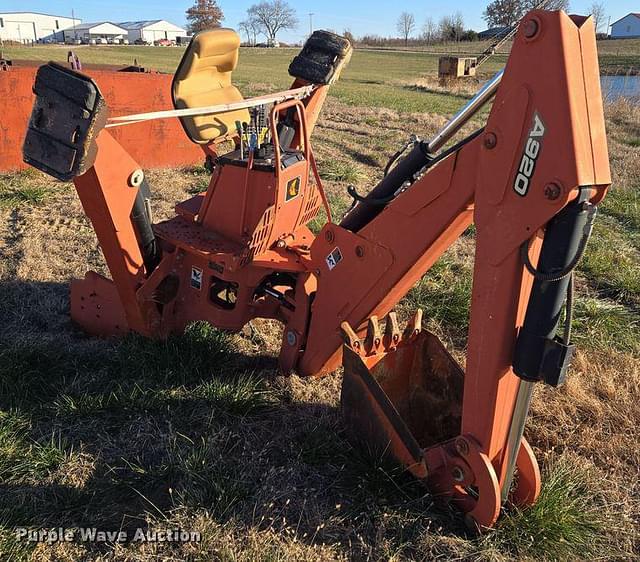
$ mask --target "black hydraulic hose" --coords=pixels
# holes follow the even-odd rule
[[[479,136],[485,129],[481,128],[452,147],[436,156],[428,152],[428,144],[422,141],[415,143],[411,151],[393,167],[375,188],[365,196],[361,196],[352,194],[356,203],[341,222],[340,226],[353,232],[357,232],[379,215],[387,205],[393,201],[398,192],[406,182],[412,182],[417,174],[425,169],[433,166],[459,150]]]
[[[345,216],[340,225],[342,227],[353,232],[357,232],[377,216],[384,209],[383,205],[376,204],[372,205],[367,204],[368,198],[374,201],[387,200],[392,200],[393,196],[407,181],[411,181],[418,172],[427,166],[434,157],[427,152],[427,144],[419,141],[413,148],[381,181],[374,189]]]

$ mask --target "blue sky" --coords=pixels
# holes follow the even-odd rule
[[[487,1],[459,0],[455,2],[427,2],[423,0],[400,0],[391,2],[382,0],[353,1],[343,0],[288,0],[297,11],[301,24],[296,31],[282,33],[280,39],[287,41],[301,41],[309,31],[309,13],[314,12],[313,23],[315,29],[325,28],[340,32],[348,28],[357,36],[370,33],[386,36],[395,34],[395,25],[400,13],[406,11],[414,13],[419,27],[429,15],[436,21],[443,16],[459,10],[464,15],[467,27],[479,30],[484,29],[482,13]],[[35,11],[60,15],[70,15],[73,8],[76,16],[87,22],[104,20],[121,21],[144,19],[165,19],[182,26],[185,21],[185,11],[194,0],[8,0],[0,0],[0,11]],[[258,0],[218,0],[225,15],[224,26],[235,27],[245,16],[247,8]],[[631,12],[640,12],[640,0],[609,0],[604,2],[608,16],[614,21]],[[592,0],[572,0],[572,13],[588,13]]]

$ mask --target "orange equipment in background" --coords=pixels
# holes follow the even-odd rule
[[[34,62],[13,61],[6,72],[0,72],[0,171],[15,171],[27,168],[22,157],[22,149],[29,117],[34,101],[33,86],[38,64]],[[135,65],[124,69],[99,65],[84,65],[81,70],[100,84],[101,90],[111,110],[118,113],[137,113],[172,108],[171,89],[172,75],[153,72],[143,72]],[[125,127],[114,131],[114,138],[145,168],[156,168],[186,166],[203,163],[202,151],[185,138],[179,123],[174,120],[152,123],[147,123],[134,127]],[[70,61],[73,65],[77,59],[70,57]]]
[[[559,12],[533,11],[520,27],[508,63],[430,143],[418,140],[366,197],[350,190],[357,202],[339,225],[329,220],[316,237],[307,226],[326,202],[314,160],[311,135],[329,88],[352,52],[348,41],[327,32],[315,32],[289,68],[295,81],[285,100],[268,105],[243,98],[230,82],[240,40],[226,29],[204,32],[193,39],[175,76],[174,99],[186,133],[214,159],[215,166],[208,190],[176,206],[176,216],[152,226],[146,201],[149,187],[138,164],[108,131],[105,105],[96,83],[79,74],[50,65],[40,69],[35,87],[37,97],[24,150],[26,161],[62,179],[73,179],[86,212],[93,224],[113,279],[92,272],[72,285],[72,318],[90,333],[106,336],[133,331],[152,337],[164,337],[199,319],[221,328],[237,331],[253,318],[277,318],[284,326],[280,359],[281,370],[311,377],[335,370],[344,355],[345,371],[342,407],[352,432],[380,446],[441,494],[458,502],[473,527],[493,526],[505,501],[528,506],[539,496],[540,476],[535,457],[522,434],[534,383],[562,384],[573,353],[569,330],[559,337],[558,326],[573,271],[589,240],[596,207],[611,184],[593,20]],[[457,365],[434,335],[423,333],[417,316],[403,336],[392,314],[383,333],[378,323],[473,222],[476,226],[476,254],[466,370]],[[444,151],[445,145],[493,95],[495,100],[486,126]],[[218,142],[230,138],[237,146],[230,154],[217,155]]]

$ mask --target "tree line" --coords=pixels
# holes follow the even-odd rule
[[[404,43],[408,45],[411,39],[416,39],[421,42],[429,44],[439,42],[462,41],[472,41],[477,39],[477,32],[471,29],[465,29],[464,17],[460,11],[452,15],[442,17],[437,23],[430,16],[424,21],[420,30],[418,33],[416,20],[413,14],[406,12],[402,12],[397,22],[396,29]]]
[[[478,39],[478,33],[466,27],[463,15],[459,12],[443,17],[437,22],[430,16],[419,25],[414,14],[404,11],[399,16],[396,26],[398,37],[392,38],[384,38],[377,35],[367,34],[357,40],[349,30],[344,30],[342,34],[353,42],[372,46],[419,45],[451,42],[474,41]],[[239,25],[241,31],[250,45],[256,45],[262,36],[268,44],[273,45],[277,43],[277,36],[280,31],[298,28],[299,21],[295,11],[286,0],[263,0],[250,7],[247,11],[247,16]],[[500,27],[509,28],[515,25],[527,12],[540,6],[541,0],[493,0],[487,5],[483,14],[484,19],[490,28]],[[195,32],[220,26],[224,15],[216,0],[196,0],[194,5],[186,11],[190,31]],[[601,2],[594,2],[591,6],[591,13],[594,18],[597,31],[601,31],[606,23],[605,5]],[[548,10],[570,10],[570,0],[548,0],[544,8]]]
[[[277,34],[283,30],[297,28],[299,22],[295,10],[284,0],[264,0],[251,6],[247,11],[247,18],[239,24],[240,30],[246,35],[248,44],[256,45],[259,37],[264,36],[268,44],[274,45],[277,41]],[[194,5],[186,11],[188,28],[191,33],[220,27],[224,17],[223,11],[218,5],[216,0],[196,0]]]
[[[410,44],[416,45],[433,44],[442,42],[473,41],[478,39],[478,33],[470,29],[466,29],[463,15],[459,11],[451,16],[446,16],[436,22],[430,17],[425,20],[419,29],[414,14],[407,12],[402,12],[397,20],[396,29],[398,34],[398,38],[383,38],[373,35],[367,35],[361,38],[360,42],[369,45],[392,45],[401,42],[406,46]],[[540,6],[542,0],[493,0],[486,7],[483,16],[489,28],[510,28],[517,24],[527,12]],[[594,2],[590,8],[590,12],[594,19],[597,32],[602,32],[606,22],[605,4],[601,2]],[[544,10],[570,10],[570,0],[548,0],[544,6]]]

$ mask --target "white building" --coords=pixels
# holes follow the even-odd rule
[[[140,39],[147,43],[153,43],[158,40],[165,39],[176,42],[178,37],[187,35],[185,29],[177,26],[165,20],[147,20],[143,21],[122,22],[118,24],[127,30],[130,43],[134,43],[135,41]]]
[[[71,29],[66,29],[65,34],[66,38],[73,38],[85,41],[102,38],[108,40],[119,39],[123,39],[127,37],[127,30],[117,25],[110,22],[95,22],[93,23],[86,23],[78,25]]]
[[[7,13],[0,13],[0,39],[4,41],[14,41],[23,43],[40,41],[49,42],[64,42],[64,31],[72,28],[81,23],[81,19],[73,19],[68,17],[29,12],[9,12]]]
[[[611,34],[611,38],[617,39],[628,38],[635,38],[640,37],[640,13],[631,13],[612,24]]]

